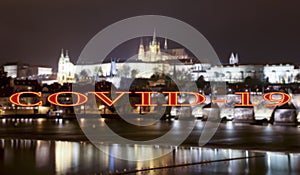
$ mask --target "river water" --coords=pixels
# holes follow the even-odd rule
[[[197,122],[193,131],[186,143],[181,146],[155,145],[121,144],[99,144],[95,146],[85,137],[78,124],[88,124],[86,120],[46,119],[0,119],[0,175],[23,174],[115,174],[172,174],[176,175],[189,174],[290,174],[300,174],[300,144],[299,140],[300,132],[300,128],[294,127],[289,127],[246,125],[236,125],[231,122],[221,123],[215,135],[205,147],[196,146],[192,141],[197,140],[204,124],[203,122]],[[116,128],[125,136],[137,137],[141,135],[154,137],[161,134],[170,127],[177,129],[182,123],[179,121],[160,122],[146,130],[141,130],[137,133],[135,129],[128,127],[118,120],[100,120],[96,119],[100,125],[94,127],[101,127],[105,123],[109,124],[112,128]],[[159,152],[167,153],[165,156],[145,161],[138,161],[122,160],[111,155],[125,154],[129,157],[135,154],[137,159],[142,160],[146,159]]]
[[[103,145],[102,149],[111,152],[124,149],[129,152],[134,151],[142,151],[146,154],[150,154],[154,149],[173,149],[173,151],[162,157],[153,160],[143,161],[132,161],[122,160],[111,156],[103,152],[87,141],[76,142],[72,141],[56,141],[21,139],[0,139],[0,174],[114,174],[122,173],[137,174],[217,174],[300,174],[300,154],[295,153],[259,152],[243,150],[207,148],[195,147],[161,147],[157,145],[149,146],[125,145]]]

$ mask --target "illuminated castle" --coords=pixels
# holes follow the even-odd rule
[[[300,69],[294,65],[285,64],[287,65],[259,65],[249,64],[247,65],[239,64],[238,53],[232,53],[229,58],[227,64],[216,66],[206,63],[197,62],[187,54],[184,48],[168,49],[167,39],[164,40],[164,47],[161,49],[161,44],[156,35],[155,29],[152,39],[149,43],[145,44],[141,38],[139,47],[137,47],[137,55],[129,59],[125,62],[119,62],[118,59],[114,59],[109,62],[91,64],[79,63],[75,66],[71,63],[67,51],[65,57],[63,51],[59,60],[58,68],[57,81],[60,83],[70,83],[75,81],[75,70],[79,81],[83,77],[95,77],[96,82],[98,77],[104,77],[108,81],[119,81],[122,77],[129,78],[149,78],[154,74],[167,74],[175,76],[179,79],[183,79],[195,81],[201,76],[207,81],[222,81],[234,83],[235,82],[243,82],[248,77],[262,81],[266,80],[271,83],[287,83],[300,82]]]

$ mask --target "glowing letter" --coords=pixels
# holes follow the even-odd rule
[[[238,92],[234,93],[237,94],[241,95],[241,103],[239,104],[235,104],[235,106],[256,106],[256,104],[250,104],[250,93],[248,92]]]
[[[203,95],[198,93],[190,92],[163,92],[164,94],[168,94],[168,104],[162,106],[194,106],[200,104],[201,104],[206,101],[206,97]],[[195,101],[191,104],[178,104],[178,94],[190,94],[195,96],[196,97]]]
[[[142,104],[137,104],[134,106],[158,106],[155,104],[151,104],[151,94],[158,93],[156,92],[134,92],[137,94],[142,94],[142,101],[141,99]]]
[[[265,105],[268,107],[277,106],[279,106],[289,102],[291,99],[290,95],[287,94],[282,92],[269,92],[271,93],[267,93],[263,96],[264,100],[266,100],[272,102],[276,102],[276,104],[269,104]],[[275,95],[281,95],[281,99],[273,99],[272,96]]]
[[[108,98],[105,94],[110,93],[108,92],[90,92],[88,93],[92,93],[94,94],[107,105],[110,106],[111,106],[117,101],[125,94],[129,94],[132,92],[116,92],[117,94],[121,94],[112,101],[109,97]]]
[[[87,101],[87,97],[84,95],[80,93],[74,92],[57,92],[59,93],[55,93],[48,96],[48,101],[52,104],[59,106],[77,106],[83,104]],[[75,94],[77,98],[77,102],[74,104],[63,104],[59,102],[58,101],[58,96],[62,94]]]
[[[23,94],[33,94],[39,96],[37,97],[41,97],[42,93],[40,92],[19,92],[17,93],[16,93],[11,96],[10,97],[9,99],[11,103],[15,104],[16,105],[28,107],[36,106],[40,106],[42,105],[42,101],[40,101],[34,104],[24,104],[20,102],[20,96]]]

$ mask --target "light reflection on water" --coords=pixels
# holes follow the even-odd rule
[[[263,155],[264,157],[218,162],[201,165],[192,165],[184,167],[180,167],[172,169],[156,170],[147,171],[146,174],[190,174],[209,173],[232,174],[230,173],[245,174],[251,173],[260,174],[289,174],[300,172],[300,154],[289,154],[269,152],[265,153],[227,149],[202,148],[190,147],[186,148],[182,147],[172,147],[174,150],[169,154],[161,158],[153,160],[136,162],[117,159],[102,152],[88,142],[53,141],[37,140],[11,139],[0,139],[0,174],[22,174],[26,173],[35,174],[67,174],[71,173],[78,174],[94,174],[92,173],[105,174],[140,169],[160,167],[178,164],[206,161],[236,158],[241,157],[256,156]],[[165,149],[171,149],[160,146],[147,146],[125,145],[123,146],[114,144],[110,146],[103,144],[103,149],[107,150],[107,152],[127,150],[128,153],[137,151],[145,154],[151,154],[151,149],[161,149],[162,152]]]

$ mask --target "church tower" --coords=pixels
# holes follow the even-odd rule
[[[141,37],[140,44],[138,54],[138,60],[145,61],[145,51],[143,43],[143,39]]]
[[[234,63],[235,59],[234,53],[231,53],[229,60],[229,64],[236,64]]]
[[[115,60],[112,59],[111,61],[110,74],[111,77],[115,76],[117,73],[116,67],[116,63]]]
[[[156,29],[154,29],[152,43],[152,45],[156,45]]]
[[[229,64],[234,65],[234,64],[238,64],[239,60],[237,52],[236,54],[232,53],[231,54],[231,55],[229,59]]]
[[[62,48],[58,64],[57,80],[59,84],[67,83],[71,83],[75,82],[75,69],[74,65],[70,60],[67,49],[66,51],[66,55],[65,56]]]
[[[149,61],[152,62],[160,61],[161,59],[160,44],[156,39],[156,30],[154,29],[153,37],[152,42],[149,43],[149,54],[146,56],[149,56]]]
[[[167,46],[167,38],[165,38],[164,44],[164,48],[166,51],[168,47]]]
[[[66,54],[65,59],[66,62],[70,62],[70,59],[68,54],[68,50],[66,50]]]
[[[64,72],[66,71],[64,71],[65,67],[65,59],[63,51],[63,49],[61,49],[61,53],[58,64],[57,80],[59,83],[63,82],[65,78]]]
[[[235,58],[235,64],[238,64],[239,62],[238,53],[236,53]]]

